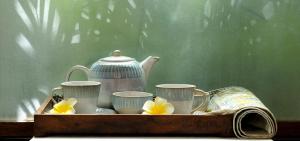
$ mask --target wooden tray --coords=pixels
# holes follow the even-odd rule
[[[90,114],[62,115],[51,115],[43,114],[44,112],[49,110],[54,105],[51,101],[51,97],[48,97],[34,116],[34,136],[54,136],[58,135],[79,136],[146,136],[206,136],[231,137],[235,136],[234,135],[232,128],[233,115],[204,116],[188,115],[120,115],[122,114],[114,115],[94,115]]]

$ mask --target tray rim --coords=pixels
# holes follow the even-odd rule
[[[129,136],[179,136],[210,136],[233,137],[232,122],[233,114],[221,115],[203,115],[181,114],[157,115],[129,114],[108,114],[104,115],[98,114],[44,114],[45,109],[49,109],[53,104],[50,95],[43,103],[34,115],[34,136],[42,137],[45,136],[70,136]]]

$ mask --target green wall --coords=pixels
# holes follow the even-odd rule
[[[98,59],[109,55],[114,49],[120,49],[124,55],[133,57],[140,61],[149,55],[156,55],[161,57],[160,62],[152,69],[146,90],[153,93],[155,84],[164,83],[188,83],[195,84],[200,88],[206,90],[234,85],[246,87],[255,93],[275,115],[278,119],[291,120],[300,119],[300,113],[294,110],[300,107],[298,91],[300,82],[300,58],[296,55],[300,54],[300,1],[296,0],[127,0],[12,0],[0,0],[0,119],[15,119],[22,120],[27,115],[31,115],[53,88],[59,85],[64,79],[66,71],[72,66],[78,64],[89,66]],[[83,74],[78,73],[77,77],[71,78],[75,80],[85,80]]]

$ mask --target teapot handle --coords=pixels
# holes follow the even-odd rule
[[[81,65],[76,65],[72,67],[71,66],[71,70],[70,68],[66,76],[65,81],[69,81],[71,76],[74,71],[79,70],[83,71],[86,75],[87,77],[88,78],[90,70],[86,67]]]

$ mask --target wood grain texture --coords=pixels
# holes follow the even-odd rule
[[[233,136],[232,123],[232,115],[218,116],[204,116],[182,115],[112,115],[35,115],[34,132],[34,136],[62,135],[131,135],[140,136],[155,135],[170,136],[175,135],[210,136],[220,136],[224,137]]]
[[[48,96],[37,110],[36,113],[37,114],[42,114],[45,110],[46,108],[52,106],[51,99],[52,101],[52,96]]]
[[[33,122],[0,122],[0,137],[3,138],[31,138],[33,135]]]

